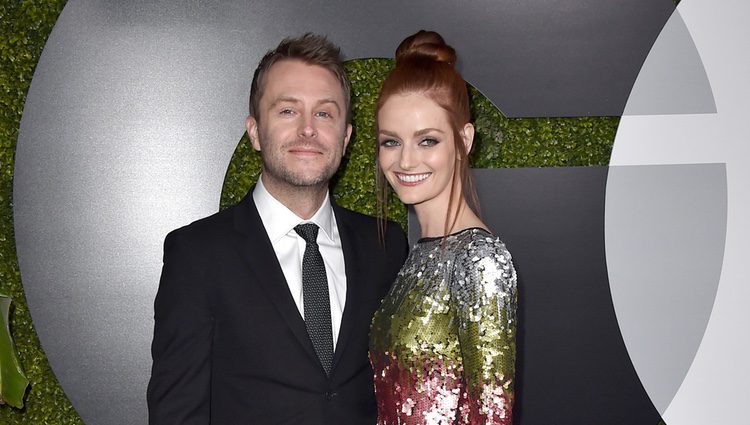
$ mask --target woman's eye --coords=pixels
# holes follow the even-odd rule
[[[438,140],[431,138],[425,138],[427,139],[423,139],[419,144],[421,146],[429,147],[437,145],[439,142]]]
[[[396,140],[392,139],[384,139],[380,141],[380,146],[385,147],[393,147],[398,146],[399,143]]]

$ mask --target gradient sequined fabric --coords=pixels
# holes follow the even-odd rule
[[[501,241],[484,230],[473,228],[448,236],[442,244],[440,238],[422,238],[414,247],[391,290],[374,316],[371,328],[370,349],[378,408],[378,424],[511,424],[512,418],[517,293],[516,276],[509,253]]]

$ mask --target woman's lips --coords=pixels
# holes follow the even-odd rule
[[[425,180],[432,174],[430,173],[407,174],[405,173],[395,173],[396,176],[400,184],[407,186],[413,186],[421,184]]]

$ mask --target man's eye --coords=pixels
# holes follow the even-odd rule
[[[283,115],[286,115],[291,114],[295,111],[291,108],[282,108],[279,113]]]
[[[325,111],[320,111],[316,113],[316,116],[323,118],[329,118],[333,116],[329,113]]]
[[[438,140],[431,138],[424,138],[419,144],[420,146],[429,147],[437,145],[439,142]]]
[[[384,139],[380,141],[380,146],[385,147],[394,147],[399,145],[399,142],[393,139]]]

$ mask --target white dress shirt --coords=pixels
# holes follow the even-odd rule
[[[259,177],[252,195],[261,219],[281,267],[291,294],[303,319],[304,313],[302,278],[302,262],[306,244],[303,238],[298,235],[294,229],[298,224],[312,222],[319,226],[317,241],[325,266],[328,283],[334,346],[335,350],[340,328],[346,297],[346,279],[344,258],[341,241],[335,218],[328,194],[319,208],[311,218],[306,220],[299,217],[271,195],[262,183]]]

